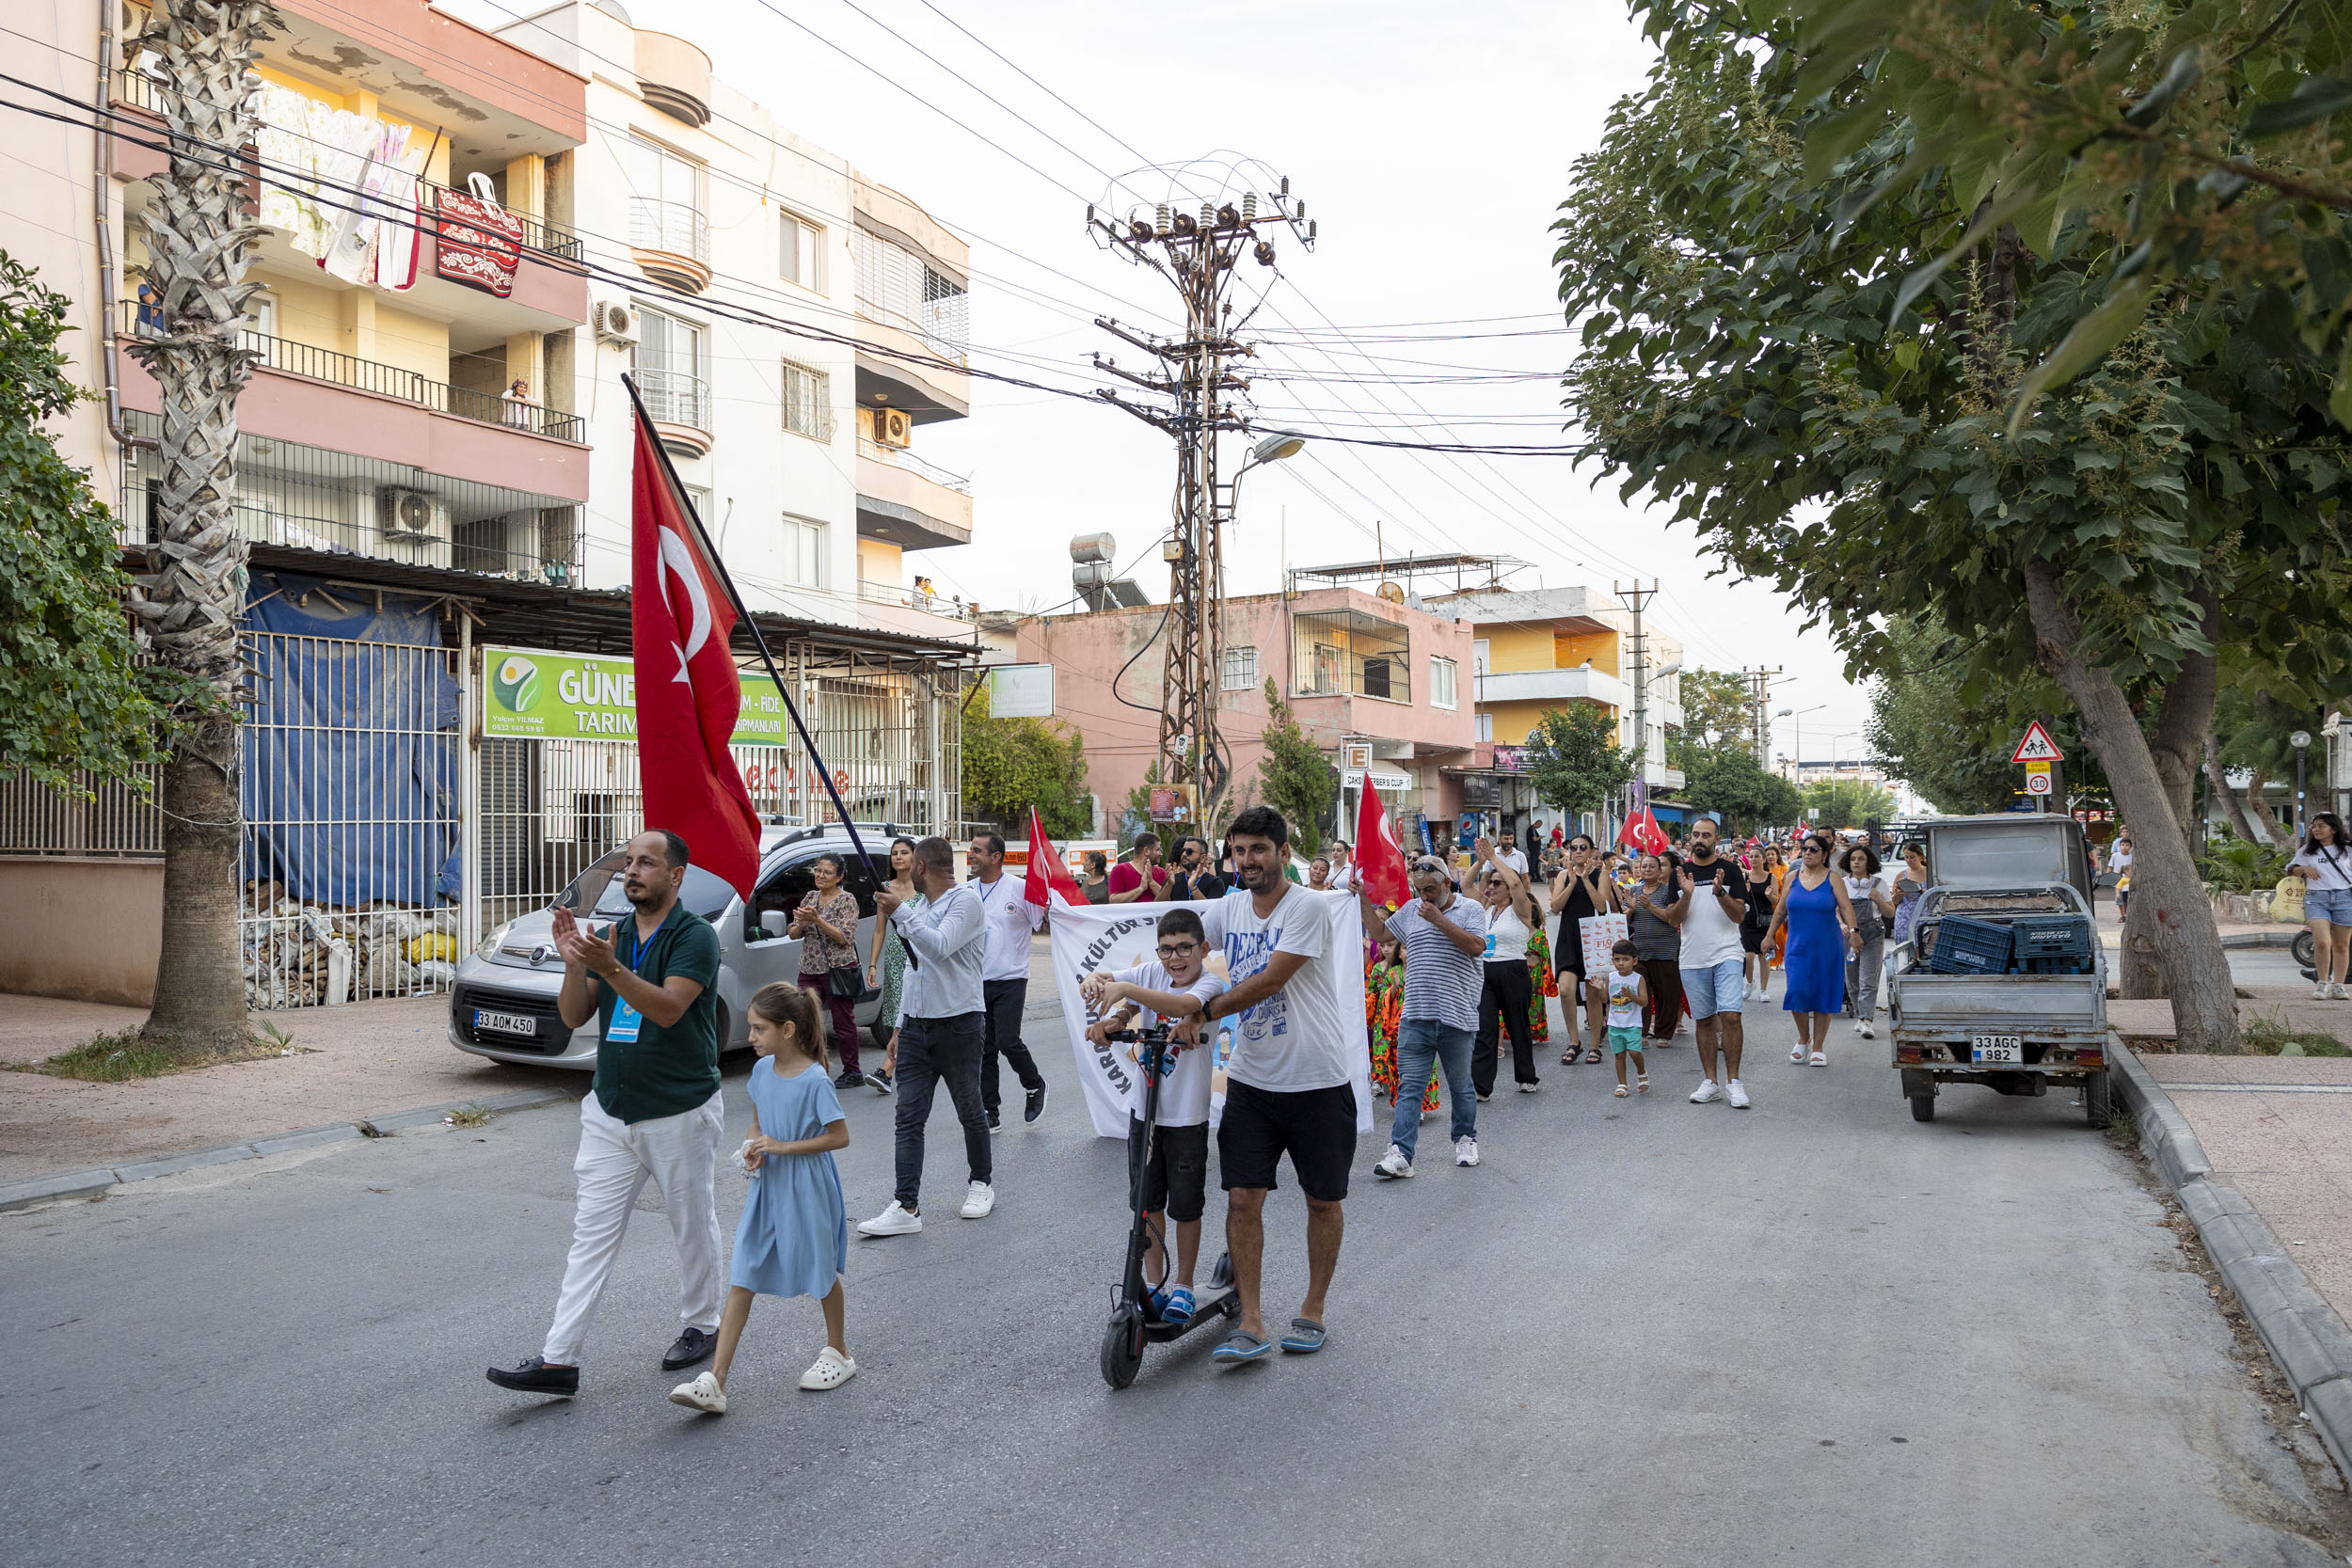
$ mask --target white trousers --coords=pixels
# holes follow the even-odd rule
[[[649,1177],[660,1191],[677,1244],[681,1273],[680,1317],[685,1324],[714,1332],[720,1321],[724,1286],[721,1236],[715,1212],[714,1176],[723,1128],[723,1099],[718,1092],[691,1112],[624,1124],[604,1111],[593,1090],[581,1101],[580,1135],[574,1166],[577,1192],[575,1231],[555,1315],[541,1355],[548,1365],[578,1366],[581,1345],[640,1193]]]

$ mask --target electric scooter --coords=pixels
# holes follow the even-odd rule
[[[1131,1227],[1122,1278],[1114,1292],[1114,1307],[1101,1345],[1101,1371],[1113,1389],[1128,1386],[1137,1375],[1147,1343],[1168,1343],[1207,1324],[1237,1316],[1239,1309],[1229,1252],[1220,1254],[1205,1284],[1195,1289],[1195,1310],[1190,1319],[1181,1323],[1165,1321],[1152,1308],[1151,1290],[1143,1278],[1143,1263],[1153,1236],[1148,1212],[1138,1205]],[[1171,1029],[1164,1022],[1147,1030],[1116,1032],[1110,1038],[1135,1043],[1145,1086],[1141,1113],[1145,1130],[1147,1164],[1157,1134],[1156,1111]],[[1168,1238],[1159,1237],[1168,1269],[1173,1270],[1174,1247]]]

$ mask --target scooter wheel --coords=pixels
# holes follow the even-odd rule
[[[1146,1342],[1144,1315],[1133,1306],[1123,1305],[1115,1311],[1105,1330],[1101,1348],[1101,1370],[1106,1383],[1115,1389],[1127,1387],[1134,1381],[1140,1368]]]

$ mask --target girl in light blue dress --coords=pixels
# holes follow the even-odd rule
[[[751,1133],[739,1155],[752,1180],[735,1239],[730,1281],[711,1369],[671,1391],[670,1402],[717,1416],[727,1411],[725,1382],[755,1294],[818,1297],[827,1329],[827,1345],[799,1382],[803,1389],[822,1391],[839,1386],[857,1371],[844,1343],[845,1301],[842,1281],[848,1249],[847,1206],[833,1152],[849,1145],[847,1123],[827,1069],[825,1033],[813,994],[795,986],[775,983],[757,991],[746,1011],[750,1040],[759,1056],[746,1085],[755,1109]]]

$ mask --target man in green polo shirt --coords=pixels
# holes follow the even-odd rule
[[[712,1184],[723,1129],[715,990],[722,953],[714,927],[677,900],[690,853],[677,834],[655,829],[631,840],[620,873],[634,917],[599,932],[560,905],[554,912],[554,941],[566,964],[558,1012],[570,1029],[597,1017],[601,1033],[593,1092],[581,1101],[581,1132],[576,1161],[576,1230],[552,1325],[542,1352],[513,1370],[490,1369],[488,1379],[502,1387],[567,1397],[579,1391],[579,1350],[634,1206],[648,1177],[660,1187],[680,1253],[682,1332],[661,1361],[672,1371],[706,1359],[714,1348],[725,1283]]]

